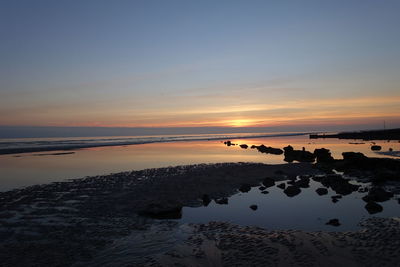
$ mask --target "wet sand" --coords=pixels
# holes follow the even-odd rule
[[[211,199],[219,199],[231,196],[243,185],[256,186],[267,177],[276,180],[290,179],[297,176],[323,174],[311,163],[299,163],[272,165],[252,163],[226,163],[222,164],[203,164],[118,173],[30,187],[0,193],[0,259],[3,266],[207,266],[332,266],[340,264],[347,266],[399,266],[400,232],[399,221],[391,219],[376,219],[365,222],[364,229],[356,232],[340,233],[292,231],[275,231],[254,227],[243,227],[221,222],[214,222],[206,224],[180,224],[174,221],[154,220],[158,215],[179,218],[182,206],[195,207],[203,205],[205,194]]]

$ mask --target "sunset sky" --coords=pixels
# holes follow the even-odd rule
[[[323,1],[196,1],[192,0],[172,1],[87,1],[1,0],[0,12],[0,126],[85,126],[130,127],[257,126],[340,125],[366,125],[371,128],[381,127],[383,119],[391,127],[400,127],[400,0]]]

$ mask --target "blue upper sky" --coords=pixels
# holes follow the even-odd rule
[[[0,125],[91,126],[259,126],[309,124],[327,124],[378,123],[384,119],[400,127],[400,1],[350,1],[266,1],[148,1],[87,1],[1,0],[0,5]]]

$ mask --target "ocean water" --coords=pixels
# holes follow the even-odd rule
[[[291,145],[296,149],[304,148],[312,152],[315,148],[324,147],[330,149],[334,158],[341,158],[341,153],[345,151],[352,151],[361,152],[368,156],[379,157],[392,157],[388,155],[376,153],[370,150],[371,142],[365,142],[361,144],[351,144],[353,140],[321,139],[309,139],[308,135],[303,133],[263,133],[259,134],[245,134],[158,136],[132,137],[94,138],[64,138],[34,139],[6,139],[0,140],[0,149],[15,148],[31,148],[58,147],[59,150],[0,155],[0,191],[4,191],[36,184],[40,184],[69,179],[124,171],[202,163],[235,162],[259,162],[269,164],[275,164],[284,163],[282,155],[263,154],[253,149],[243,149],[238,146],[232,146],[228,147],[223,144],[223,140],[230,140],[236,144],[258,145],[263,144],[269,146],[280,148]],[[395,151],[400,151],[400,143],[396,141],[391,142],[377,141],[382,147],[382,151],[388,151],[390,147]]]
[[[296,136],[305,135],[308,133],[286,132],[284,133],[245,133],[223,134],[209,134],[187,135],[167,135],[145,136],[129,136],[107,137],[55,138],[30,138],[8,139],[0,139],[0,154],[11,154],[27,152],[54,151],[98,147],[136,145],[141,144],[158,143],[190,141],[202,141],[219,140],[236,139],[259,138],[286,136]]]

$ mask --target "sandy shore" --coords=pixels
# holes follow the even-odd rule
[[[376,219],[365,222],[365,229],[357,232],[338,233],[291,231],[273,231],[252,227],[241,227],[221,222],[215,222],[202,225],[198,224],[182,225],[177,222],[155,220],[147,215],[159,214],[177,216],[183,206],[197,207],[203,204],[205,194],[211,199],[220,199],[234,194],[242,184],[256,186],[267,177],[277,180],[290,179],[300,175],[313,175],[322,173],[309,163],[270,165],[251,163],[227,163],[219,164],[184,166],[119,173],[36,186],[0,193],[0,259],[3,266],[211,266],[332,266],[340,264],[347,266],[399,266],[400,232],[399,221],[390,219]]]

